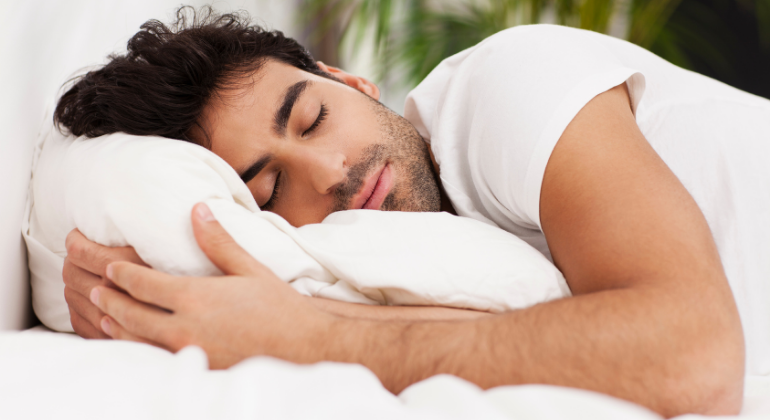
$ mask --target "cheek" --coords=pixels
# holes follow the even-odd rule
[[[331,127],[333,132],[331,141],[334,141],[341,148],[348,152],[348,157],[355,160],[360,157],[364,149],[373,144],[382,143],[386,141],[381,134],[381,129],[380,124],[372,104],[368,103],[368,99],[361,97],[361,93],[353,93],[352,100],[347,102],[344,106],[340,107],[339,116]]]
[[[333,203],[333,196],[329,195],[321,196],[311,191],[305,191],[300,187],[287,187],[282,193],[281,201],[270,211],[281,216],[293,226],[298,227],[308,224],[319,223],[329,214]]]

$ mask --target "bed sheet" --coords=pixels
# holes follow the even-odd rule
[[[345,419],[349,418],[386,419],[593,419],[653,420],[661,417],[643,408],[611,397],[586,391],[543,385],[506,386],[483,391],[470,383],[449,375],[439,375],[410,386],[397,397],[384,389],[374,374],[362,366],[329,362],[302,366],[267,357],[254,357],[224,371],[208,371],[205,353],[197,347],[189,347],[176,354],[143,344],[102,340],[84,340],[71,334],[55,333],[38,328],[29,331],[0,334],[0,419],[138,419]],[[728,418],[770,418],[770,377],[747,378],[745,407],[742,416]],[[683,416],[682,420],[706,418],[699,416]]]

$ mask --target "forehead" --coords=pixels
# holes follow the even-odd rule
[[[228,82],[226,87],[215,93],[205,107],[198,122],[199,126],[190,135],[234,167],[242,165],[241,159],[249,159],[253,155],[265,152],[263,148],[267,147],[272,134],[270,130],[274,113],[279,106],[285,92],[288,87],[302,80],[313,80],[318,77],[290,65],[268,59],[256,72]]]
[[[273,112],[279,104],[287,88],[298,81],[319,79],[319,77],[290,65],[273,60],[267,60],[256,72],[228,82],[226,87],[217,92],[212,97],[203,110],[201,117],[201,125],[213,139],[223,130],[229,128],[237,128],[243,123],[252,121],[256,118],[269,118],[269,114]]]

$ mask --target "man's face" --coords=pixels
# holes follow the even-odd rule
[[[411,124],[362,92],[377,96],[376,88],[340,72],[345,82],[358,88],[311,74],[289,65],[271,60],[266,62],[253,78],[245,81],[242,88],[223,91],[205,110],[201,122],[209,137],[211,150],[231,165],[244,180],[261,208],[279,214],[294,226],[320,222],[332,212],[351,209],[369,209],[411,211],[440,211],[440,197],[436,178],[427,146]]]

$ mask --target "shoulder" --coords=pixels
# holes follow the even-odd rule
[[[597,34],[593,32],[565,26],[549,24],[534,24],[530,25],[521,25],[502,30],[490,36],[478,45],[488,44],[492,44],[504,41],[532,38],[568,38],[572,39],[587,34]]]
[[[475,47],[474,55],[480,55],[514,53],[513,59],[522,58],[521,54],[538,55],[554,55],[555,53],[573,55],[569,53],[576,50],[586,50],[603,49],[603,43],[613,38],[606,35],[580,29],[548,24],[537,24],[535,25],[523,25],[510,28],[499,32],[487,38]]]
[[[518,26],[496,33],[475,46],[446,59],[414,90],[410,96],[429,96],[440,100],[448,97],[443,93],[449,88],[475,92],[485,98],[485,102],[497,106],[489,100],[496,97],[505,98],[506,102],[514,98],[528,98],[538,92],[561,91],[591,75],[624,66],[609,46],[616,40],[606,35],[584,30],[554,25],[541,24]]]

